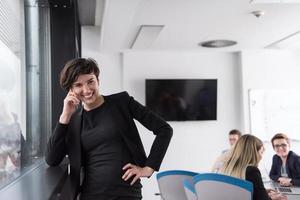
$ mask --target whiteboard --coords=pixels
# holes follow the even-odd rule
[[[300,90],[273,90],[251,89],[249,92],[250,123],[251,133],[257,136],[265,141],[270,141],[273,136],[277,133],[285,133],[289,138],[299,140],[300,138]]]

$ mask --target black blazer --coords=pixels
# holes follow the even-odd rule
[[[246,170],[246,180],[249,181],[253,183],[253,196],[252,200],[271,200],[271,199],[268,195],[263,183],[262,179],[261,174],[258,168],[253,166],[248,166]]]
[[[119,132],[126,144],[132,156],[135,163],[141,167],[148,166],[158,171],[168,147],[173,131],[169,124],[167,123],[161,118],[129,96],[127,92],[120,93],[108,96],[104,96],[105,103],[110,104],[111,113],[118,126]],[[70,174],[62,192],[61,199],[75,199],[79,192],[80,182],[80,175],[82,164],[82,159],[80,135],[83,108],[81,107],[73,114],[68,125],[58,123],[53,133],[49,139],[47,146],[46,155],[45,159],[48,165],[53,166],[59,165],[66,155],[68,155],[70,166]],[[155,139],[153,143],[148,157],[146,157],[145,151],[135,123],[133,119],[137,120],[145,127],[156,135]]]
[[[288,158],[287,156],[287,161],[286,165],[288,177],[292,179],[291,182],[292,184],[296,186],[300,186],[300,156],[299,156],[295,153],[293,151],[289,151]],[[272,166],[269,175],[272,180],[277,181],[280,176],[281,178],[281,170],[282,162],[281,158],[277,155],[274,155],[273,157]]]

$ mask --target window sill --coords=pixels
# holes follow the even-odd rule
[[[44,161],[34,169],[23,175],[15,181],[8,185],[4,187],[0,190],[0,199],[28,200],[44,200],[55,199],[55,198],[66,178],[67,174],[67,165],[65,164],[60,166],[54,167],[49,167]]]

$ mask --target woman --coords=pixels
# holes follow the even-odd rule
[[[290,151],[290,142],[288,138],[285,134],[281,133],[277,133],[279,134],[274,135],[271,141],[273,148],[276,153],[273,157],[272,165],[269,176],[270,176],[271,180],[278,181],[280,185],[285,186],[289,186],[293,185],[296,186],[300,186],[300,158],[297,154],[292,151]]]
[[[224,164],[221,170],[221,173],[239,178],[244,179],[253,183],[253,200],[270,200],[268,199],[277,200],[287,200],[286,196],[282,195],[278,193],[273,190],[266,190],[263,184],[261,174],[258,168],[258,164],[262,157],[264,150],[263,144],[261,140],[254,136],[249,134],[247,134],[240,137],[233,149],[228,159]]]
[[[61,199],[75,199],[80,191],[80,200],[138,200],[142,199],[140,177],[150,177],[155,170],[158,171],[172,136],[172,129],[165,121],[130,97],[127,92],[104,96],[99,93],[99,69],[96,62],[92,59],[79,58],[70,61],[66,64],[61,73],[60,84],[68,93],[64,100],[63,110],[56,127],[48,142],[46,156],[46,162],[51,166],[58,166],[67,154],[70,162],[70,175],[63,189]],[[133,120],[134,118],[156,135],[148,157],[147,158],[136,126]],[[81,171],[83,171],[84,177],[80,187],[81,177]]]

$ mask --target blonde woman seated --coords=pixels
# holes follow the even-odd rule
[[[253,200],[287,200],[287,197],[270,189],[265,189],[262,179],[261,174],[258,168],[258,164],[262,157],[264,150],[263,144],[261,140],[254,136],[249,134],[244,135],[238,140],[231,153],[228,160],[224,163],[222,169],[221,167],[220,173],[231,176],[239,178],[244,179],[253,183]]]

